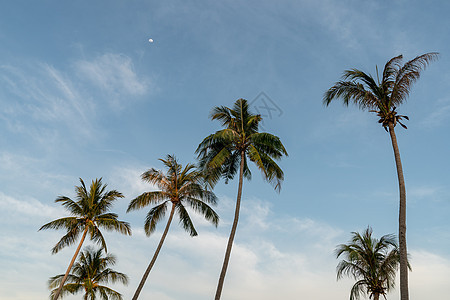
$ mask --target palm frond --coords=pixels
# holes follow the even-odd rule
[[[60,274],[50,278],[48,281],[48,288],[51,289],[56,289],[60,286],[61,282],[64,277],[65,274]],[[68,283],[78,283],[79,281],[79,277],[71,274],[68,274],[66,281]]]
[[[284,179],[284,173],[278,165],[270,156],[263,152],[258,151],[253,145],[250,145],[248,151],[248,155],[251,161],[254,162],[263,174],[263,178],[268,182],[273,185],[275,190],[279,192],[281,189],[281,184]]]
[[[89,228],[89,232],[91,240],[95,243],[100,245],[102,249],[104,249],[107,254],[107,248],[106,241],[103,235],[97,226],[90,226]]]
[[[57,253],[62,249],[67,246],[69,246],[75,243],[78,237],[81,230],[85,230],[84,229],[81,225],[79,226],[72,226],[74,227],[68,229],[68,231],[57,243],[52,249],[52,254],[56,254]]]
[[[103,213],[109,210],[110,210],[114,203],[118,198],[124,198],[123,194],[116,190],[112,190],[107,192],[102,195],[99,195],[99,201],[97,204],[97,209],[99,214]]]
[[[156,204],[160,203],[169,199],[169,195],[166,192],[162,191],[154,191],[150,192],[146,192],[137,197],[131,201],[127,209],[127,213],[133,210],[141,209],[147,206],[152,204]]]
[[[401,67],[402,57],[404,56],[400,55],[395,57],[394,57],[387,62],[384,69],[382,79],[382,83],[385,89],[385,91],[389,91],[392,90],[392,87],[395,82],[395,79],[398,72]]]
[[[157,186],[162,189],[170,185],[170,183],[167,178],[165,174],[162,172],[153,168],[145,172],[141,175],[142,180],[149,183]]]
[[[351,290],[350,296],[350,300],[357,300],[360,298],[360,294],[364,293],[364,286],[365,286],[367,282],[364,280],[358,280],[353,286]]]
[[[54,229],[59,229],[64,228],[69,230],[75,226],[76,226],[81,223],[80,222],[79,218],[75,217],[65,217],[50,222],[42,226],[39,230]]]
[[[164,217],[167,210],[167,205],[168,201],[166,201],[154,207],[148,212],[144,225],[144,230],[147,236],[148,236],[155,231],[157,223]]]
[[[391,100],[393,105],[398,105],[402,103],[408,97],[412,84],[420,78],[421,71],[425,69],[428,64],[438,58],[438,53],[432,52],[418,56],[404,64],[399,70],[397,74],[391,96]]]
[[[216,107],[211,111],[210,116],[211,119],[220,121],[222,126],[227,127],[233,121],[232,118],[230,111],[232,111],[230,109],[224,106],[219,106],[221,107]]]
[[[268,133],[262,132],[264,133],[256,133],[251,135],[250,138],[251,143],[259,152],[263,152],[273,158],[279,160],[283,155],[288,156],[287,150],[286,150],[279,137],[273,135]]]
[[[179,222],[183,229],[189,232],[190,236],[196,236],[198,235],[188,213],[185,208],[182,204],[181,202],[177,202],[175,206],[177,214],[179,217]]]
[[[362,109],[369,109],[378,108],[379,101],[375,95],[370,91],[366,90],[362,84],[350,81],[339,81],[326,92],[325,93],[323,98],[323,102],[327,107],[331,102],[331,101],[340,97],[343,101],[344,105],[348,106],[351,102],[358,106]]]
[[[222,176],[225,180],[225,183],[228,183],[228,181],[233,179],[235,175],[236,175],[239,168],[241,157],[239,152],[235,151],[230,153],[222,163],[221,163],[216,161],[217,165],[210,168],[213,169],[220,169]]]
[[[371,75],[369,74],[364,73],[364,72],[357,69],[352,69],[344,72],[343,79],[346,80],[350,80],[354,82],[361,81],[366,85],[373,94],[378,95],[379,95],[379,88],[377,84]]]
[[[102,296],[104,300],[110,300],[108,299],[115,300],[123,300],[123,299],[122,295],[118,292],[108,287],[104,286],[98,286],[97,288],[99,292]]]
[[[130,235],[131,235],[131,227],[129,223],[124,221],[121,221],[117,219],[117,214],[113,213],[106,213],[96,217],[95,222],[96,222],[98,227],[103,228],[109,231],[117,231],[123,234]]]
[[[218,214],[209,206],[204,202],[198,199],[197,199],[189,197],[185,199],[187,200],[186,201],[189,205],[195,212],[199,213],[204,216],[206,220],[210,222],[216,227],[218,226],[219,218]]]
[[[81,284],[77,283],[69,283],[64,285],[61,291],[59,298],[62,298],[69,294],[75,294],[83,290],[83,286]],[[58,289],[59,288],[56,288],[52,290],[50,295],[50,299],[54,299],[55,296]]]
[[[55,203],[63,202],[61,203],[69,212],[69,213],[75,216],[79,216],[82,215],[82,207],[80,207],[79,203],[78,203],[74,201],[68,197],[64,196],[59,196],[55,201]]]

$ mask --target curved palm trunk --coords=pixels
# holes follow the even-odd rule
[[[56,300],[57,300],[60,295],[62,289],[70,271],[78,255],[86,236],[88,230],[88,226],[86,226],[79,244],[72,259],[64,276],[58,289],[55,294],[55,295],[53,299]]]
[[[406,191],[402,167],[398,145],[394,129],[394,124],[389,123],[389,131],[391,139],[394,152],[399,185],[400,202],[399,209],[399,243],[400,265],[400,292],[401,300],[409,300],[408,283],[408,271],[407,254],[406,231]]]
[[[234,219],[231,231],[228,242],[224,260],[216,292],[215,299],[216,300],[220,299],[223,286],[228,265],[234,239],[238,223],[240,207],[241,198],[242,194],[243,180],[244,162],[245,158],[245,152],[242,151],[241,154],[240,170],[239,177],[239,181],[237,198]]]
[[[136,291],[132,299],[133,300],[137,300],[142,289],[153,266],[161,249],[169,229],[171,222],[172,221],[175,209],[175,203],[172,203],[172,206],[169,218],[162,236],[155,252],[151,261],[144,274]]]

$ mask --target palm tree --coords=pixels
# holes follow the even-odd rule
[[[373,77],[357,69],[353,69],[345,71],[343,76],[343,80],[339,81],[326,92],[323,98],[324,104],[328,106],[332,100],[338,98],[342,99],[344,104],[348,105],[351,101],[362,109],[368,109],[372,112],[376,112],[381,124],[385,130],[389,132],[394,153],[398,178],[400,202],[399,209],[399,240],[400,262],[400,286],[401,300],[409,300],[408,289],[407,248],[406,241],[406,191],[400,155],[395,132],[394,129],[397,123],[406,129],[406,126],[402,122],[403,119],[410,120],[407,116],[397,114],[396,107],[406,101],[413,83],[419,79],[421,71],[432,61],[438,58],[438,53],[433,52],[418,56],[402,65],[402,55],[393,58],[386,63],[380,83],[379,78],[376,82]]]
[[[51,253],[55,254],[64,247],[69,246],[75,243],[81,232],[82,236],[77,248],[57,291],[55,292],[54,299],[58,299],[65,282],[86,237],[88,233],[91,240],[99,244],[107,251],[106,243],[102,234],[100,228],[110,231],[117,231],[123,234],[131,235],[130,225],[126,222],[117,220],[118,215],[109,211],[114,201],[124,196],[116,190],[106,191],[107,184],[103,185],[101,178],[92,181],[89,191],[87,191],[85,184],[80,177],[81,186],[76,186],[76,201],[64,196],[58,197],[55,202],[60,203],[67,209],[72,216],[58,219],[50,222],[42,226],[39,230],[48,229],[58,229],[63,228],[68,231],[53,248]]]
[[[144,193],[131,201],[128,207],[127,212],[145,207],[152,204],[157,204],[147,214],[144,227],[145,232],[147,236],[154,232],[157,224],[164,216],[170,203],[172,204],[170,214],[163,234],[151,261],[145,272],[135,293],[132,299],[137,299],[154,264],[164,242],[174,215],[176,212],[180,219],[180,225],[193,236],[197,236],[197,232],[184,205],[185,203],[196,212],[202,215],[210,222],[217,227],[220,218],[208,204],[216,205],[217,199],[213,192],[205,190],[203,186],[203,177],[202,173],[196,170],[194,164],[187,164],[184,168],[179,164],[174,156],[167,155],[166,159],[160,159],[167,168],[166,174],[159,170],[151,169],[142,174],[142,180],[157,186],[160,190]]]
[[[226,250],[225,256],[216,292],[215,299],[220,299],[226,273],[238,222],[244,177],[250,180],[251,174],[247,162],[248,157],[261,171],[264,179],[274,185],[275,189],[279,192],[284,176],[283,172],[273,159],[278,160],[284,155],[289,155],[278,137],[271,134],[258,132],[258,126],[262,119],[260,115],[252,114],[249,110],[247,100],[238,98],[232,109],[222,106],[214,108],[211,113],[211,119],[220,121],[224,128],[206,137],[199,145],[196,151],[202,169],[211,187],[215,185],[222,177],[227,182],[235,176],[239,168],[239,181],[234,219]]]
[[[337,276],[338,280],[345,276],[353,277],[357,282],[353,285],[350,295],[350,300],[358,300],[361,293],[366,293],[374,300],[379,300],[379,296],[382,295],[386,298],[386,293],[394,287],[396,272],[398,268],[400,258],[397,244],[395,236],[391,234],[382,236],[379,240],[372,236],[372,229],[369,227],[361,234],[357,232],[352,232],[352,237],[348,244],[344,244],[338,245],[335,251],[338,259],[341,255],[345,259],[340,261],[337,267]]]
[[[108,267],[116,263],[116,257],[110,254],[103,257],[102,248],[96,251],[89,247],[82,252],[78,261],[73,266],[72,271],[67,278],[67,280],[62,289],[61,297],[68,293],[75,294],[83,290],[85,292],[83,299],[88,300],[95,300],[98,293],[103,300],[112,299],[123,300],[122,295],[116,291],[101,284],[112,282],[110,283],[120,282],[126,285],[128,284],[128,277],[124,274],[111,269]],[[52,289],[51,294],[51,299],[55,299],[54,297],[62,281],[64,274],[60,274],[49,279],[49,288]]]

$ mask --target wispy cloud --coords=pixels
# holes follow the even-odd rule
[[[43,142],[52,140],[58,133],[57,128],[65,128],[84,136],[89,136],[92,126],[90,121],[91,117],[92,106],[74,86],[73,81],[65,74],[50,65],[43,63],[38,63],[27,66],[1,66],[0,71],[0,83],[3,87],[3,92],[0,102],[5,109],[0,113],[0,118],[5,121],[10,131],[16,134],[22,134],[37,141],[42,138]]]
[[[128,197],[132,197],[133,198],[145,192],[152,191],[157,189],[157,187],[145,182],[141,179],[141,175],[149,168],[142,167],[124,166],[118,166],[113,169],[110,178],[110,185],[111,187],[120,191]]]
[[[426,116],[425,117],[421,122],[422,125],[428,128],[435,128],[443,125],[447,122],[448,122],[450,114],[450,99],[441,99],[436,102],[436,103],[433,111]]]
[[[442,186],[429,184],[430,185],[412,185],[408,190],[408,195],[409,199],[413,202],[417,202],[419,203],[424,201],[429,202],[439,202],[448,200],[448,192],[445,187]]]
[[[15,187],[12,183],[20,181],[21,186],[27,186],[27,190],[32,190],[34,195],[38,194],[44,190],[46,194],[50,190],[54,190],[56,186],[62,184],[64,185],[74,179],[71,177],[66,175],[53,172],[47,170],[50,164],[47,162],[31,156],[5,151],[0,151],[0,179],[6,186],[2,188],[3,193],[9,190],[9,185],[11,182],[11,187]],[[23,192],[23,190],[16,190],[17,194]],[[37,182],[36,178],[40,178]]]
[[[16,223],[20,218],[22,225],[24,221],[29,221],[35,223],[36,217],[45,218],[50,218],[64,214],[63,209],[56,207],[47,205],[33,198],[17,199],[0,192],[0,209],[4,212],[8,213],[4,215],[9,217],[6,218],[10,218],[9,222],[10,221],[14,220]],[[5,218],[0,222],[6,222]],[[33,216],[34,220],[29,218]]]
[[[87,79],[91,83],[107,95],[116,99],[114,105],[119,105],[118,98],[122,96],[141,96],[149,92],[151,87],[152,87],[151,82],[148,78],[138,76],[134,69],[133,63],[130,57],[123,55],[111,53],[107,53],[93,59],[87,60],[78,60],[74,65],[79,77]]]
[[[26,136],[42,144],[48,144],[66,135],[63,130],[70,130],[70,137],[90,138],[95,135],[98,116],[111,109],[117,110],[124,108],[131,99],[147,94],[150,90],[151,82],[148,78],[139,76],[134,70],[131,58],[127,56],[111,53],[106,53],[94,59],[88,60],[78,60],[74,64],[68,63],[64,70],[43,62],[18,65],[0,65],[0,103],[2,107],[0,114],[0,120],[4,121],[9,131]],[[97,95],[87,92],[92,85],[98,87],[102,92]]]

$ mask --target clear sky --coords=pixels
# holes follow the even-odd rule
[[[54,256],[50,250],[65,231],[37,231],[44,223],[68,215],[54,200],[60,195],[74,197],[80,176],[87,182],[102,176],[109,189],[116,189],[126,195],[111,209],[132,225],[133,237],[111,233],[105,234],[110,252],[118,257],[115,269],[131,276],[129,286],[114,286],[127,300],[131,297],[156,247],[166,220],[162,221],[154,235],[147,238],[143,232],[145,210],[126,214],[126,208],[131,199],[154,188],[140,181],[140,174],[150,168],[164,168],[158,159],[174,153],[181,163],[195,162],[195,149],[204,137],[221,128],[207,116],[215,105],[231,106],[239,97],[252,102],[251,109],[264,115],[263,129],[280,137],[290,156],[280,162],[286,177],[279,195],[253,167],[253,180],[244,184],[242,214],[224,287],[223,299],[235,300],[252,299],[348,299],[352,280],[336,281],[334,249],[338,244],[347,242],[352,231],[361,231],[371,224],[377,237],[398,231],[398,187],[390,139],[373,114],[335,102],[326,108],[322,104],[323,93],[337,81],[346,69],[357,68],[374,75],[392,57],[403,54],[406,60],[427,52],[440,51],[440,59],[429,66],[412,89],[409,99],[398,111],[410,117],[407,130],[397,127],[397,134],[406,180],[408,208],[407,233],[411,264],[410,283],[411,299],[442,299],[447,296],[450,273],[450,187],[449,158],[450,100],[449,96],[450,4],[445,1],[284,1],[7,1],[0,12],[0,299],[47,299],[49,294],[46,283],[49,277],[64,273],[76,247],[69,247]],[[238,182],[233,181],[226,185],[221,181],[215,191],[221,201],[216,209],[222,219],[217,229],[193,215],[199,236],[191,239],[174,221],[165,244],[142,292],[142,299],[175,300],[207,300],[213,298],[232,220]],[[388,298],[398,298],[398,291],[394,291]]]

